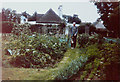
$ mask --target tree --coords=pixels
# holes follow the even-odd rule
[[[9,9],[11,8],[5,9],[3,7],[2,12],[2,21],[7,21],[16,22],[17,18],[16,10]]]
[[[75,24],[80,24],[81,22],[81,21],[78,17],[78,15],[74,14],[73,16],[72,23],[75,22],[77,23]]]
[[[120,38],[120,31],[119,22],[119,18],[120,12],[119,11],[119,7],[115,8],[114,12],[110,15],[109,22],[108,26],[112,28],[110,28],[108,29],[113,31],[113,36],[116,35],[114,36],[119,36]],[[112,20],[112,21],[111,22],[111,20]]]
[[[119,37],[119,15],[120,13],[118,13],[119,9],[119,2],[95,2],[93,3],[97,6],[98,12],[100,16],[100,18],[103,22],[104,26],[111,32],[113,36],[118,37]]]
[[[78,15],[74,14],[73,16],[65,15],[63,15],[63,18],[69,23],[77,22],[76,23],[76,24],[80,24],[81,22],[81,21],[78,17]]]

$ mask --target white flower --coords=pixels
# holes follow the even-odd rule
[[[103,64],[103,62],[99,62],[102,64]]]

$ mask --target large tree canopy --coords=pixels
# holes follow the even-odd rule
[[[96,7],[97,5],[98,12],[100,16],[100,18],[103,22],[104,26],[111,32],[114,37],[118,37],[120,33],[118,32],[120,32],[119,27],[119,14],[120,16],[119,9],[119,2],[95,2]]]

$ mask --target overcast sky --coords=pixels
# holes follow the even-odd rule
[[[37,11],[37,13],[41,14],[45,14],[51,7],[56,13],[57,15],[58,13],[58,9],[59,5],[62,5],[63,7],[63,14],[70,15],[77,14],[82,21],[83,22],[92,22],[96,21],[97,18],[99,18],[99,15],[98,15],[96,6],[92,3],[88,2],[90,1],[80,2],[64,2],[60,1],[62,2],[3,2],[2,4],[2,8],[11,8],[12,10],[16,10],[18,14],[19,13],[23,12],[25,11],[31,15],[36,11]]]

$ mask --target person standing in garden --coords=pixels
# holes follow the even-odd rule
[[[73,26],[71,28],[71,49],[74,49],[76,46],[76,41],[78,30],[77,26],[76,28],[76,24],[77,23],[73,22]]]

